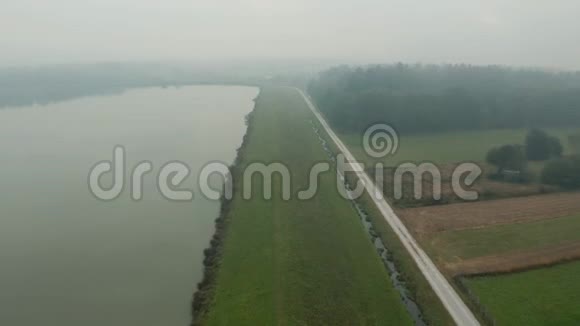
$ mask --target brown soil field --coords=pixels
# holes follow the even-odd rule
[[[518,251],[505,254],[480,257],[466,260],[459,262],[442,264],[446,274],[453,277],[458,276],[468,276],[507,273],[523,271],[535,268],[545,267],[574,260],[580,259],[580,242],[573,242],[556,246],[543,248],[538,250],[528,251]]]
[[[397,209],[398,214],[413,233],[421,238],[436,232],[487,227],[496,225],[516,223],[567,216],[577,214],[580,210],[580,192],[541,195],[486,201],[401,209]]]

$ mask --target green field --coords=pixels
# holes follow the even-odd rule
[[[524,223],[519,223],[467,230],[441,232],[434,236],[430,241],[437,250],[438,254],[443,255],[445,261],[449,261],[455,257],[466,259],[494,254],[500,254],[516,250],[533,250],[568,242],[580,240],[580,215],[542,220]]]
[[[336,189],[335,176],[330,172],[321,176],[319,191],[313,199],[305,201],[282,201],[279,186],[280,180],[276,178],[272,200],[264,200],[259,195],[250,200],[242,200],[240,191],[236,191],[229,220],[212,302],[202,320],[204,325],[408,325],[412,322],[391,282],[387,272],[363,228],[351,204],[340,197]],[[309,169],[314,163],[328,160],[310,123],[313,116],[297,92],[288,88],[264,88],[259,96],[242,158],[241,167],[253,162],[284,162],[292,172],[292,194],[307,187]],[[254,194],[262,194],[261,178],[254,178]]]
[[[399,148],[396,154],[388,157],[384,162],[387,166],[395,166],[402,162],[420,162],[427,161],[441,164],[468,161],[484,161],[487,153],[491,148],[506,144],[524,144],[525,139],[528,129],[506,129],[500,130],[466,131],[461,132],[428,134],[404,135],[399,135]],[[340,136],[344,143],[350,148],[353,155],[370,166],[377,161],[365,153],[362,146],[364,130],[359,134],[341,134]],[[568,136],[574,133],[575,129],[545,129],[552,135],[559,137],[568,152]]]
[[[578,313],[574,310],[580,303],[577,282],[573,287],[573,291],[558,292],[566,283],[559,282],[560,273],[568,273],[561,278],[576,277],[561,266],[555,268],[502,276],[470,279],[468,283],[500,325],[535,325],[529,321],[536,320],[545,325],[550,315],[540,317],[536,315],[552,309],[551,314],[559,314],[556,321],[571,324],[578,324],[579,318]],[[517,250],[540,248],[570,241],[580,240],[580,215],[550,220],[439,234],[433,239],[437,247],[437,252],[427,248],[431,255],[441,255],[446,260],[450,261],[455,257],[468,258]],[[505,144],[524,144],[528,129],[502,130],[472,131],[453,133],[406,135],[400,136],[399,149],[397,153],[381,160],[387,166],[394,166],[403,162],[433,162],[437,164],[445,164],[466,161],[485,162],[485,156],[491,148]],[[378,161],[365,153],[362,146],[362,131],[361,134],[344,134],[340,135],[355,156],[369,167]],[[384,242],[396,249],[398,245],[389,227],[376,213],[373,222]],[[400,266],[415,280],[420,280],[415,286],[415,292],[419,293],[428,287],[414,269],[406,256],[398,257]],[[435,318],[437,324],[448,322],[445,315],[440,313],[435,300],[427,293],[424,297],[419,297],[418,301],[431,302],[429,315]],[[566,153],[570,153],[567,139],[576,129],[546,129],[547,132],[560,138],[565,148]],[[541,170],[544,162],[529,164],[530,170],[537,175]],[[551,274],[545,278],[559,281],[556,285],[539,277],[542,273]],[[373,212],[375,207],[369,201],[363,199],[366,208]],[[531,312],[536,305],[543,305],[544,309]],[[579,263],[574,271],[580,272]],[[533,293],[532,288],[537,289],[537,294]],[[568,297],[572,303],[565,302]],[[547,295],[543,299],[543,290]],[[494,299],[501,296],[501,300]]]
[[[467,284],[479,297],[482,303],[492,314],[499,325],[578,325],[580,321],[580,273],[580,262],[574,262],[530,271],[500,276],[486,277],[479,277],[467,280]]]
[[[577,325],[580,321],[580,313],[577,308],[580,304],[580,261],[522,272],[493,276],[465,278],[467,285],[479,299],[483,306],[488,310],[499,325]],[[452,261],[457,258],[466,259],[521,250],[534,250],[580,240],[580,215],[566,217],[468,230],[443,232],[436,235],[430,242],[432,246],[430,251],[445,261]]]

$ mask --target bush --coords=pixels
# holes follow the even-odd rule
[[[570,146],[574,152],[574,153],[579,154],[580,154],[580,133],[579,133],[568,136],[568,139]]]
[[[573,157],[571,158],[564,158],[551,161],[545,166],[542,172],[542,182],[546,184],[559,186],[570,189],[576,189],[580,188],[580,157]]]
[[[518,172],[523,173],[527,164],[525,155],[523,149],[521,145],[503,145],[503,146],[491,149],[487,154],[486,161],[491,164],[497,167],[498,169],[496,177],[502,176],[505,171],[509,170]]]
[[[537,129],[532,129],[528,134],[526,138],[525,145],[526,156],[529,160],[534,161],[542,161],[547,160],[553,157],[561,157],[563,152],[563,147],[559,139],[555,137],[550,136],[545,132],[541,130]]]

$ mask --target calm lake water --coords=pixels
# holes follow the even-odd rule
[[[202,275],[202,253],[214,232],[214,221],[219,211],[219,203],[205,199],[198,190],[196,178],[201,166],[210,161],[232,162],[246,130],[244,118],[251,110],[259,89],[247,87],[193,86],[178,88],[152,88],[131,90],[119,95],[85,98],[47,105],[0,110],[0,325],[110,326],[151,325],[157,326],[188,325],[190,321],[190,304],[195,287]],[[138,202],[131,200],[128,181],[120,198],[110,202],[99,201],[90,194],[87,182],[88,170],[98,161],[111,160],[114,145],[124,145],[129,169],[142,159],[151,161],[155,169],[144,178],[144,199]],[[162,165],[175,160],[186,162],[193,171],[182,185],[195,191],[195,199],[190,202],[169,202],[156,189],[157,172]]]

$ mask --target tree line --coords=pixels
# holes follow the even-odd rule
[[[529,69],[517,69],[495,66],[443,65],[416,65],[396,64],[361,67],[336,67],[323,72],[308,85],[309,92],[321,110],[335,127],[345,132],[360,132],[370,125],[380,122],[388,123],[402,133],[435,132],[482,129],[576,126],[580,123],[580,72],[551,72]]]

